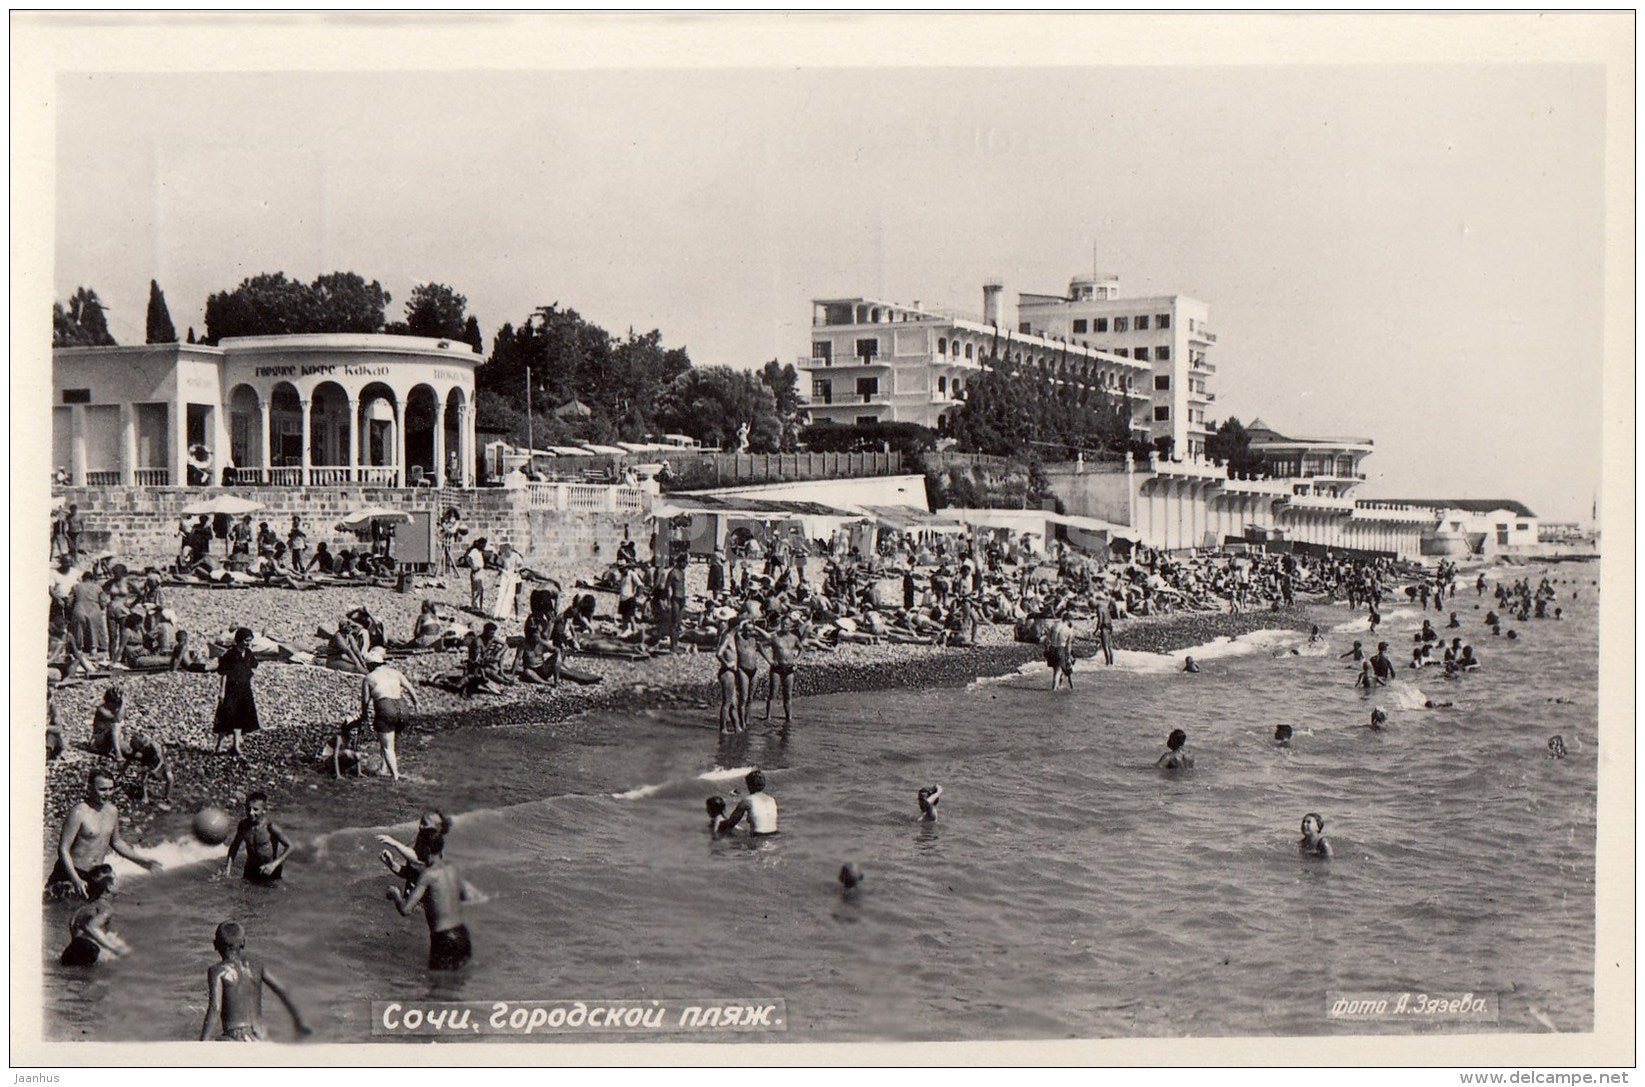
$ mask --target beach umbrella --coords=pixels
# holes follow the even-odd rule
[[[339,522],[338,528],[348,531],[357,531],[367,528],[374,523],[405,524],[410,523],[412,519],[409,513],[382,507],[369,507],[364,509],[350,513]]]
[[[261,503],[229,494],[222,494],[184,507],[181,513],[186,516],[197,516],[201,515],[214,516],[218,514],[237,515],[253,512],[264,508]]]

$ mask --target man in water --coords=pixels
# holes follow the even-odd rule
[[[1386,654],[1390,643],[1380,642],[1378,646],[1378,651],[1370,660],[1374,676],[1385,683],[1395,678],[1395,670],[1391,660]]]
[[[130,847],[120,835],[118,807],[111,801],[116,784],[108,772],[94,771],[89,777],[86,799],[74,807],[65,819],[60,835],[57,862],[47,882],[47,889],[61,895],[70,891],[82,897],[87,896],[87,883],[92,869],[103,863],[111,850],[151,871],[161,868],[160,862],[143,856]]]
[[[213,943],[222,960],[207,970],[208,1003],[198,1040],[205,1041],[210,1034],[213,1019],[220,1017],[221,1028],[220,1041],[261,1041],[264,1036],[261,1000],[265,984],[280,1000],[290,1015],[299,1037],[311,1034],[286,987],[263,967],[261,963],[246,954],[244,928],[235,921],[225,921],[217,927]]]
[[[1355,640],[1351,649],[1343,654],[1339,655],[1339,659],[1347,659],[1356,662],[1364,661],[1364,655],[1361,641]]]
[[[1332,848],[1323,835],[1323,818],[1316,813],[1307,813],[1301,823],[1302,838],[1299,842],[1299,853],[1327,860],[1333,856]]]
[[[919,822],[937,822],[937,805],[940,801],[942,790],[940,786],[934,785],[920,788],[917,798],[921,813]]]
[[[1549,739],[1547,744],[1549,757],[1556,759],[1562,759],[1566,757],[1567,750],[1566,745],[1561,735],[1555,735]]]
[[[1280,724],[1276,726],[1273,739],[1276,745],[1282,747],[1290,747],[1293,736],[1293,726],[1286,724]]]
[[[474,900],[474,895],[455,867],[445,862],[443,855],[445,834],[437,829],[418,836],[426,864],[409,892],[391,886],[386,893],[402,916],[407,916],[420,903],[424,908],[430,935],[428,966],[430,970],[457,970],[468,962],[472,954],[470,938],[462,917],[462,902]]]
[[[256,884],[267,884],[282,880],[282,867],[292,851],[292,841],[269,819],[267,795],[260,791],[248,792],[245,803],[246,816],[239,822],[236,833],[229,847],[223,875],[231,875],[235,857],[243,843],[246,849],[246,858],[242,874],[244,880]]]
[[[774,798],[765,792],[766,778],[762,771],[757,769],[750,772],[744,780],[749,794],[741,799],[721,827],[722,832],[728,832],[734,829],[746,815],[749,821],[751,835],[758,836],[778,833],[778,806]]]
[[[1197,673],[1201,670],[1192,656],[1187,656],[1182,671],[1186,673]]]
[[[1072,649],[1074,630],[1068,619],[1068,614],[1065,610],[1050,624],[1045,637],[1045,650],[1046,660],[1053,673],[1053,691],[1057,690],[1060,682],[1066,681],[1068,688],[1072,690],[1072,670],[1073,666]]]

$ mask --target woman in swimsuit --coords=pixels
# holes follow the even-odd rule
[[[719,731],[727,732],[728,718],[733,728],[740,727],[739,703],[740,699],[740,688],[737,675],[738,650],[733,627],[729,621],[714,655],[719,667],[717,680],[720,694],[719,721]]]
[[[131,950],[123,939],[106,927],[112,919],[115,872],[111,865],[101,864],[91,869],[87,883],[88,904],[76,911],[69,925],[71,940],[60,956],[60,963],[65,966],[89,967],[97,963],[105,950],[114,958]]]

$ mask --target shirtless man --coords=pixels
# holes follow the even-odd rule
[[[1095,636],[1106,665],[1110,666],[1114,665],[1114,656],[1111,642],[1114,630],[1109,601],[1105,596],[1097,600]]]
[[[759,651],[769,661],[767,702],[762,720],[770,720],[773,694],[780,690],[785,722],[791,722],[791,703],[798,656],[801,650],[799,637],[794,633],[792,620],[784,618],[776,634],[767,639]]]
[[[425,865],[408,893],[392,885],[386,893],[403,917],[419,905],[423,905],[430,934],[428,966],[430,970],[457,970],[468,962],[472,954],[470,938],[462,917],[462,902],[475,900],[471,887],[464,882],[455,867],[447,863],[443,856],[445,834],[436,829],[419,836],[419,846]]]
[[[231,875],[235,856],[243,843],[246,849],[246,858],[242,874],[244,880],[261,885],[282,880],[282,866],[292,851],[292,843],[268,817],[268,804],[266,794],[260,791],[248,793],[245,804],[246,816],[240,822],[229,847],[223,875]]]
[[[1340,655],[1338,659],[1345,659],[1357,662],[1364,661],[1364,655],[1361,641],[1355,640],[1350,650]]]
[[[1065,681],[1068,688],[1072,691],[1072,672],[1073,668],[1072,645],[1074,637],[1074,630],[1065,610],[1049,627],[1045,637],[1046,660],[1053,673],[1053,691],[1057,690],[1061,682]]]
[[[1369,662],[1376,679],[1385,683],[1395,678],[1395,671],[1391,660],[1387,655],[1389,644],[1385,642],[1379,642],[1377,653],[1371,657]]]
[[[736,672],[738,725],[742,730],[747,728],[750,708],[754,694],[759,667],[763,659],[759,651],[756,631],[751,621],[745,620],[738,625],[734,638],[737,659]]]
[[[918,822],[936,822],[938,818],[936,808],[941,799],[942,791],[940,786],[934,785],[923,787],[919,790],[917,796],[918,804],[921,812]]]
[[[70,891],[82,897],[87,895],[87,880],[92,869],[103,863],[110,850],[152,871],[161,868],[160,862],[143,856],[130,847],[120,835],[118,807],[111,801],[116,785],[107,772],[95,771],[89,777],[86,799],[73,808],[65,820],[60,836],[57,862],[47,882],[47,889],[60,894]]]
[[[1185,750],[1187,735],[1184,730],[1176,729],[1171,732],[1167,741],[1167,751],[1156,760],[1156,767],[1167,770],[1183,770],[1192,769],[1194,765],[1194,756]]]
[[[219,1039],[226,1041],[258,1041],[264,1038],[261,1001],[264,985],[274,992],[288,1011],[299,1036],[312,1034],[285,986],[264,968],[260,962],[246,955],[244,929],[238,922],[225,921],[217,927],[213,943],[222,960],[207,970],[208,1002],[199,1038],[204,1042],[211,1032],[213,1020],[220,1017],[221,1031]]]
[[[1323,818],[1315,813],[1308,813],[1303,819],[1301,824],[1302,836],[1298,846],[1300,854],[1326,859],[1332,858],[1332,848],[1323,836]]]
[[[720,694],[719,732],[740,731],[740,685],[737,670],[738,652],[734,628],[728,625],[714,654],[719,667],[717,680]]]
[[[750,772],[744,780],[749,794],[741,799],[721,827],[721,832],[730,832],[747,816],[752,836],[775,834],[778,830],[778,808],[776,800],[765,792],[766,780],[762,771],[756,769]]]

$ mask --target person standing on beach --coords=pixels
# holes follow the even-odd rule
[[[292,569],[299,577],[307,572],[307,564],[308,540],[301,527],[300,518],[294,514],[291,519],[291,527],[288,534],[287,545]]]
[[[737,711],[739,729],[746,730],[757,681],[759,666],[763,659],[759,649],[756,630],[752,621],[745,619],[736,626],[734,637],[737,659],[736,683],[738,704]]]
[[[1114,655],[1112,644],[1114,630],[1110,600],[1105,596],[1097,598],[1095,635],[1106,666],[1114,665]]]
[[[247,794],[245,805],[246,816],[239,822],[236,833],[229,846],[223,875],[232,875],[234,860],[243,842],[247,850],[242,874],[244,881],[264,885],[282,880],[282,869],[293,848],[291,841],[269,817],[267,795],[259,790]]]
[[[384,763],[384,772],[395,781],[400,780],[397,762],[397,735],[405,726],[409,718],[407,703],[412,711],[418,708],[417,692],[405,675],[386,663],[386,650],[379,645],[367,652],[366,659],[370,670],[362,681],[360,722],[372,724],[377,735]],[[494,632],[494,623],[487,626]]]
[[[773,696],[780,689],[785,722],[792,721],[791,706],[798,656],[801,651],[799,639],[793,630],[792,620],[785,617],[781,622],[778,632],[767,640],[760,650],[769,662],[767,699],[763,720],[770,720]]]
[[[208,1001],[199,1037],[200,1042],[208,1039],[214,1019],[220,1018],[221,1030],[218,1040],[246,1042],[259,1041],[265,1037],[262,1015],[262,991],[265,985],[278,997],[290,1015],[299,1037],[311,1034],[287,988],[257,961],[246,954],[244,929],[238,922],[226,921],[217,926],[213,943],[222,960],[207,970]]]
[[[160,862],[143,856],[130,847],[119,833],[119,809],[112,801],[116,783],[107,772],[95,771],[89,776],[86,798],[72,809],[66,818],[60,833],[57,862],[47,882],[47,890],[59,895],[71,892],[85,897],[92,870],[103,863],[111,850],[149,870],[160,869]]]
[[[471,546],[462,559],[462,565],[469,570],[471,599],[470,611],[483,614],[485,593],[484,574],[486,563],[485,554],[487,538],[481,537],[474,540]]]
[[[1052,691],[1057,690],[1061,682],[1066,681],[1068,688],[1072,691],[1072,672],[1073,668],[1072,649],[1074,630],[1068,618],[1068,614],[1065,610],[1050,624],[1045,637],[1045,658],[1053,674]]]
[[[221,679],[219,697],[214,719],[214,732],[217,738],[214,753],[220,753],[224,738],[232,737],[232,751],[235,756],[244,759],[242,741],[244,734],[259,730],[260,724],[252,684],[252,674],[258,663],[250,649],[253,633],[248,627],[236,630],[233,644],[217,662]]]
[[[408,916],[419,903],[423,906],[430,935],[428,966],[431,970],[457,970],[467,963],[472,955],[471,941],[463,919],[461,903],[474,900],[471,891],[455,867],[446,862],[443,855],[446,834],[436,829],[426,834],[419,834],[419,852],[424,864],[409,892],[390,886],[386,893],[402,916]]]
[[[82,533],[82,522],[80,518],[77,504],[70,503],[62,521],[63,531],[67,546],[67,554],[71,562],[78,562],[81,552],[80,542]]]

